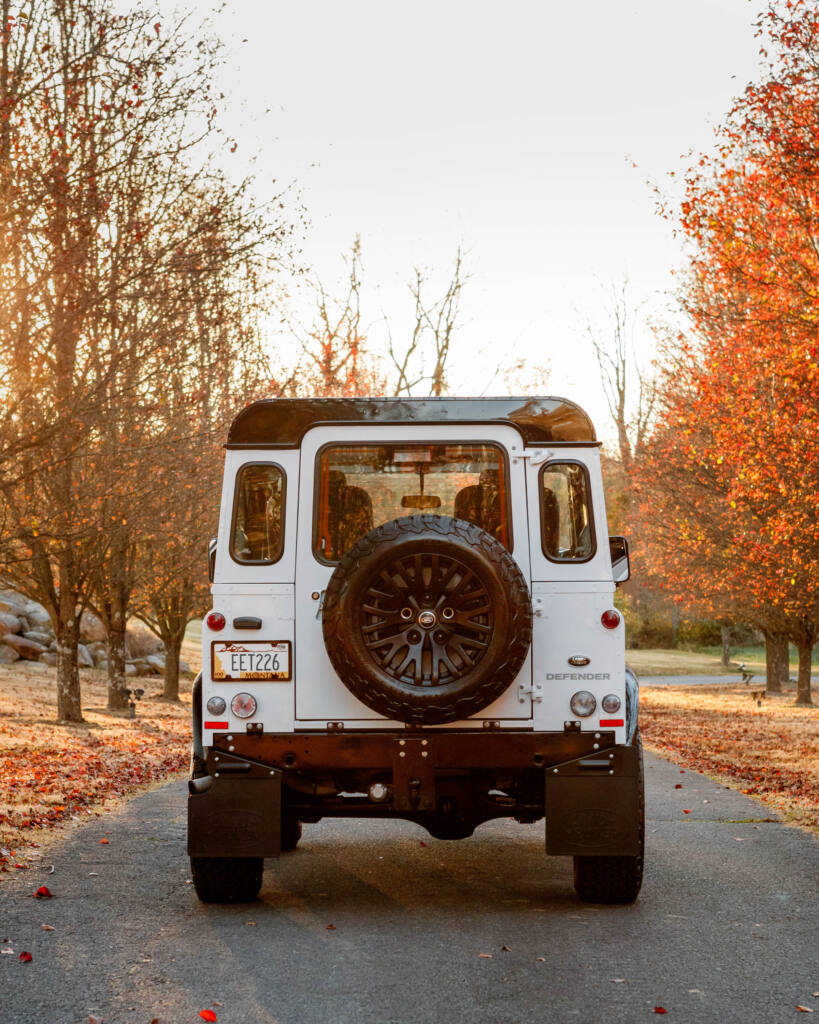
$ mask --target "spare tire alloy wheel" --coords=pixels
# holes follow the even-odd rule
[[[532,613],[528,590],[516,562],[500,542],[475,525],[445,516],[415,515],[387,522],[362,537],[337,565],[328,585],[324,606],[323,629],[328,655],[341,680],[363,703],[383,716],[405,722],[435,724],[470,717],[499,697],[515,679],[527,655],[531,639]]]

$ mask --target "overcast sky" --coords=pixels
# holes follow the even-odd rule
[[[340,256],[357,233],[362,236],[368,321],[387,314],[396,335],[411,326],[411,302],[405,286],[415,264],[427,265],[443,283],[458,243],[464,243],[472,276],[461,303],[464,323],[450,375],[455,394],[481,393],[501,355],[511,353],[551,366],[549,392],[568,395],[587,407],[602,430],[606,414],[590,347],[582,335],[583,321],[605,318],[600,286],[629,274],[634,297],[661,309],[682,252],[669,224],[657,216],[650,181],[669,188],[668,172],[683,168],[685,152],[710,147],[715,126],[758,67],[753,25],[759,6],[740,0],[666,0],[493,3],[457,0],[406,3],[335,0],[331,2],[230,0],[217,24],[230,49],[224,84],[230,95],[228,123],[240,142],[234,160],[256,157],[260,179],[296,184],[310,220],[303,255],[329,285],[344,274]]]

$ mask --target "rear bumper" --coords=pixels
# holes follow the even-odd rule
[[[548,768],[574,759],[615,749],[614,730],[545,732],[509,729],[451,730],[355,731],[246,734],[217,733],[208,754],[208,768],[214,774],[226,758],[260,763],[285,772],[285,784],[289,773],[324,775],[351,770],[390,771],[412,764],[423,770],[436,772],[459,771],[515,772]]]
[[[546,816],[548,854],[633,855],[638,852],[639,816],[642,797],[638,747],[615,745],[613,731],[547,733],[528,730],[444,731],[406,731],[389,733],[377,732],[217,735],[207,757],[208,777],[191,784],[189,799],[189,851],[192,856],[277,856],[283,814],[314,822],[324,816],[402,818],[419,823],[439,838],[462,838],[479,824],[496,817],[513,817],[530,822]],[[368,798],[367,786],[376,780],[385,784],[390,796],[380,803]]]

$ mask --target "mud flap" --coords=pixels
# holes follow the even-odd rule
[[[265,777],[251,777],[236,775],[207,776],[189,782],[188,809],[188,854],[192,857],[279,857],[281,847],[281,772],[269,770]]]
[[[618,746],[550,768],[546,771],[546,852],[552,855],[637,856],[640,852],[641,791],[640,750],[635,746]]]

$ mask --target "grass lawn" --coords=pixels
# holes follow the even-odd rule
[[[740,649],[732,649],[732,668],[727,668],[721,664],[720,652],[716,648],[699,651],[656,649],[630,649],[626,651],[626,662],[638,676],[667,675],[705,675],[724,676],[734,674],[739,675],[738,664],[742,662],[759,677],[753,682],[765,681],[765,653],[763,647],[749,647]],[[798,666],[793,656],[790,665],[790,676],[796,677]],[[814,661],[813,674],[819,674],[819,662]]]
[[[760,707],[752,697],[753,683],[748,687],[736,684],[642,688],[640,698],[641,733],[647,748],[671,759],[690,770],[699,771],[763,801],[785,821],[805,827],[819,836],[819,708],[794,707],[795,689],[762,699]]]

